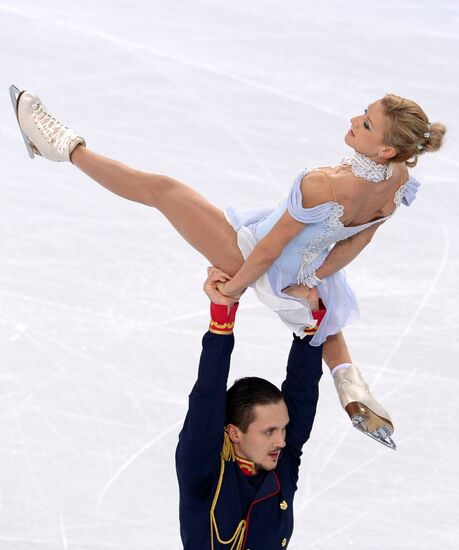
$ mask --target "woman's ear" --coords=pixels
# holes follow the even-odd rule
[[[394,147],[390,146],[385,146],[381,148],[380,148],[378,152],[378,156],[383,159],[388,160],[391,158],[395,157],[397,155],[397,151]]]

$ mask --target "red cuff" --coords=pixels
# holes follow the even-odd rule
[[[232,334],[235,322],[235,318],[239,303],[232,304],[230,311],[228,313],[228,306],[211,303],[210,309],[211,319],[209,330],[211,333],[227,335]]]
[[[316,311],[312,311],[312,316],[317,322],[315,327],[311,328],[305,328],[304,330],[305,334],[309,336],[315,334],[317,331],[325,315],[327,310],[324,308]],[[322,304],[321,305],[323,308]]]
[[[326,313],[326,309],[325,308],[317,311],[313,311],[312,314],[313,317],[316,321],[317,319],[317,327],[319,326],[323,319]]]

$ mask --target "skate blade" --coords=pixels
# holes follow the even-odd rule
[[[20,126],[18,118],[18,102],[20,97],[23,92],[20,92],[16,86],[12,85],[9,88],[10,97],[16,116],[17,122],[30,158],[33,159],[35,155],[40,155],[40,152],[38,150],[23,132]]]
[[[357,416],[353,421],[353,426],[357,429],[362,433],[370,437],[374,440],[389,448],[396,450],[397,446],[390,436],[389,433],[390,430],[388,426],[384,426],[380,428],[374,432],[370,432],[366,430],[364,426],[360,423]]]
[[[361,403],[357,402],[349,403],[345,408],[352,422],[353,426],[361,432],[382,444],[394,450],[397,448],[395,442],[389,437],[393,434],[394,430],[393,424],[387,419],[379,416],[370,409]]]

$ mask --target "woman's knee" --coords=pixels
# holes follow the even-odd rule
[[[147,173],[142,173],[142,179],[144,180],[145,192],[145,203],[156,208],[161,208],[161,203],[167,200],[170,195],[176,191],[179,183],[171,177],[159,174]]]

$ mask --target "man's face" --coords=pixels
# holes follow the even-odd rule
[[[254,462],[257,470],[265,470],[269,471],[275,469],[279,458],[280,452],[285,445],[285,439],[286,427],[289,421],[288,411],[285,403],[282,399],[279,403],[266,405],[258,405],[254,407],[255,419],[249,426],[246,433],[244,433],[236,427],[231,425],[227,427],[237,456]]]

